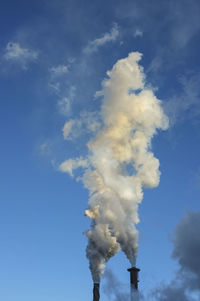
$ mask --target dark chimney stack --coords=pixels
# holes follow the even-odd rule
[[[130,273],[130,279],[131,289],[136,290],[138,290],[138,281],[139,283],[138,276],[138,272],[141,270],[135,267],[131,267],[133,268],[129,268],[128,270]]]
[[[93,292],[93,301],[99,301],[100,299],[99,286],[100,286],[99,283],[94,283]]]

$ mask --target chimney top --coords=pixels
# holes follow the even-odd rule
[[[130,267],[132,268],[127,269],[130,273],[130,280],[131,288],[135,289],[136,291],[138,288],[138,282],[139,282],[138,278],[138,274],[140,270],[141,269],[139,269],[135,267]]]
[[[134,267],[132,267],[128,269],[126,270],[130,272],[132,271],[136,271],[139,272],[140,270],[141,269]]]

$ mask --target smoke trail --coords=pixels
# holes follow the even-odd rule
[[[129,286],[130,285],[126,286],[118,280],[111,270],[107,269],[106,270],[104,274],[104,283],[103,290],[109,301],[126,301],[130,299],[130,288]]]
[[[108,300],[113,301],[126,301],[130,300],[130,287],[129,285],[125,285],[115,276],[111,270],[107,269],[106,270],[104,274],[104,281],[103,290]],[[144,299],[142,294],[134,289],[135,290],[131,291],[131,297],[132,295],[134,301],[144,301],[147,299]]]
[[[135,227],[139,220],[137,211],[138,205],[142,200],[143,196],[142,187],[147,187],[152,188],[158,185],[160,176],[158,159],[156,159],[151,151],[151,140],[158,129],[166,129],[168,126],[168,120],[161,107],[161,102],[157,99],[152,90],[145,85],[145,78],[142,67],[138,63],[141,58],[141,54],[137,52],[132,52],[127,58],[119,60],[113,67],[111,71],[107,72],[108,78],[103,81],[102,86],[102,91],[97,93],[103,97],[101,110],[102,126],[94,139],[88,142],[89,154],[85,161],[83,158],[75,159],[73,164],[72,159],[63,162],[60,166],[60,170],[64,172],[72,172],[72,168],[83,167],[85,171],[82,178],[84,185],[89,191],[89,208],[85,211],[85,215],[92,219],[91,228],[86,234],[88,238],[87,255],[90,265],[92,275],[94,282],[99,282],[105,266],[105,263],[121,249],[126,255],[132,266],[134,266],[137,254],[138,246],[138,232]]]

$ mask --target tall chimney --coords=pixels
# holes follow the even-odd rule
[[[100,284],[98,283],[94,283],[93,292],[93,301],[99,301],[100,297],[99,288]]]
[[[128,270],[130,273],[130,279],[131,289],[136,290],[138,290],[138,281],[139,283],[138,276],[138,272],[141,270],[135,267],[131,267],[133,268],[129,268]]]

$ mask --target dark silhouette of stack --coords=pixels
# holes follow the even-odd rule
[[[138,290],[138,281],[139,283],[138,276],[138,272],[141,270],[135,267],[132,267],[127,270],[130,272],[130,280],[131,288],[135,290]]]
[[[99,283],[94,283],[93,292],[93,301],[99,301],[100,299],[99,286],[100,286]]]
[[[130,272],[130,278],[131,294],[131,301],[134,300],[134,291],[135,293],[138,289],[138,282],[139,282],[138,278],[138,274],[140,270],[141,269],[139,269],[135,267],[132,267],[127,270]],[[93,292],[93,301],[99,301],[100,299],[100,292],[99,294],[100,284],[98,283],[94,283]]]

